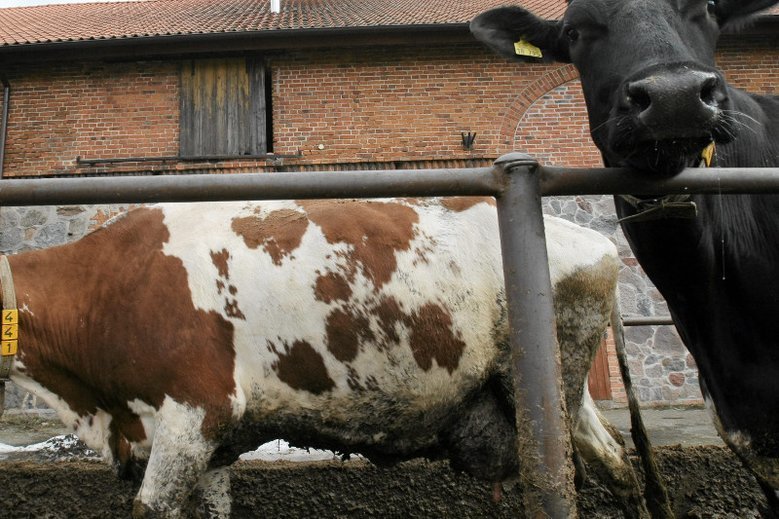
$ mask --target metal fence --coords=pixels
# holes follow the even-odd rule
[[[595,194],[779,193],[779,168],[685,170],[673,178],[650,178],[626,169],[576,169],[539,166],[531,157],[517,152],[500,157],[493,168],[244,174],[98,178],[4,179],[0,182],[0,206],[60,205],[122,203],[333,198],[369,198],[399,196],[495,196],[497,204],[509,316],[518,434],[528,434],[530,441],[520,441],[520,477],[524,484],[524,505],[529,516],[571,517],[575,515],[575,495],[572,476],[570,437],[560,387],[560,360],[556,343],[552,297],[541,206],[541,196]]]

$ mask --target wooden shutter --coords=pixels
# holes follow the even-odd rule
[[[588,384],[588,388],[592,398],[595,400],[612,400],[610,372],[608,362],[608,354],[606,340],[604,339],[596,353],[594,360],[589,373]]]
[[[180,133],[180,155],[185,156],[232,156],[265,154],[266,148],[265,74],[262,62],[243,58],[195,60],[184,63],[182,67],[181,80]]]

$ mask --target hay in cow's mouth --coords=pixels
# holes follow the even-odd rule
[[[679,139],[641,142],[636,144],[622,154],[619,165],[627,167],[651,174],[666,177],[676,175],[684,169],[690,167],[699,167],[702,151],[713,141],[709,136],[695,139]]]

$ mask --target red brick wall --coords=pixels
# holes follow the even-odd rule
[[[755,37],[734,43],[721,45],[718,55],[718,64],[723,70],[729,82],[733,85],[755,93],[779,95],[779,46],[776,39],[771,40],[764,37]]]
[[[627,395],[623,382],[617,358],[615,342],[611,326],[608,330],[607,337],[604,341],[601,347],[606,348],[609,370],[609,381],[611,388],[611,393],[612,401],[619,404],[627,404]]]
[[[88,158],[176,155],[178,150],[178,77],[176,65],[160,63],[128,63],[122,64],[80,63],[67,65],[48,64],[8,71],[11,92],[5,164],[5,174],[9,176],[68,173],[75,171],[76,156]]]
[[[290,54],[272,58],[274,150],[277,154],[303,153],[303,159],[284,159],[284,164],[313,164],[448,159],[492,158],[511,149],[518,95],[560,65],[515,66],[474,45],[456,45],[444,48],[391,48],[339,49]],[[178,149],[179,62],[140,62],[136,63],[81,63],[25,67],[7,70],[12,89],[5,166],[5,176],[21,176],[144,170],[262,168],[269,164],[268,160],[238,160],[204,164],[139,163],[94,167],[77,167],[75,159],[176,156]],[[474,150],[462,149],[460,131],[477,132]]]
[[[443,47],[410,47],[343,49],[297,52],[272,57],[274,150],[278,154],[303,153],[302,159],[284,159],[284,165],[483,158],[488,160],[515,148],[537,155],[542,162],[578,166],[599,165],[599,156],[588,139],[584,107],[574,68],[569,65],[515,65],[475,45],[462,44]],[[50,64],[5,70],[12,88],[4,175],[15,176],[172,169],[221,170],[234,168],[261,169],[271,164],[264,160],[239,160],[202,164],[180,163],[142,163],[87,168],[77,167],[74,159],[175,156],[178,152],[179,62],[98,63]],[[769,42],[758,39],[744,43],[725,45],[719,55],[731,82],[758,92],[777,92],[779,81],[779,50]],[[477,133],[473,151],[462,150],[460,132],[464,130]]]
[[[533,156],[543,164],[574,167],[601,167],[602,163],[599,151],[590,140],[586,109],[579,79],[568,82],[544,94],[528,108],[516,126],[514,148],[525,152]]]
[[[534,65],[517,67],[475,46],[457,45],[451,47],[338,50],[315,53],[301,53],[273,61],[274,87],[274,150],[278,153],[304,152],[307,162],[317,163],[339,161],[345,157],[362,161],[376,161],[485,155],[494,156],[497,149],[510,150],[510,141],[501,140],[500,131],[507,113],[518,93],[545,71],[559,67],[555,65]],[[460,133],[464,130],[478,133],[473,152],[463,152]]]

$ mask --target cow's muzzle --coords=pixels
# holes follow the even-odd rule
[[[714,72],[695,70],[684,67],[680,70],[656,71],[643,77],[625,83],[621,103],[635,121],[635,130],[641,134],[636,136],[636,140],[646,140],[661,141],[671,139],[695,139],[711,135],[717,123],[723,106],[727,101],[727,91],[721,78]]]

